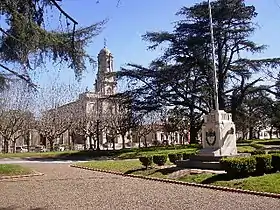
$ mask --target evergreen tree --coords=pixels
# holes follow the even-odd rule
[[[164,106],[179,106],[185,109],[190,121],[191,142],[194,142],[201,125],[201,115],[207,113],[214,107],[213,98],[213,64],[211,58],[211,42],[209,26],[209,17],[208,2],[206,1],[190,7],[183,7],[177,14],[184,17],[176,23],[172,32],[148,32],[142,37],[147,41],[151,43],[149,49],[154,49],[165,44],[164,53],[147,68],[139,65],[129,64],[127,68],[122,69],[118,74],[121,77],[126,77],[135,81],[140,81],[137,87],[130,91],[138,95],[142,109],[145,104],[150,108],[158,108]],[[250,40],[251,35],[255,32],[255,26],[254,19],[257,15],[254,6],[250,6],[246,5],[244,0],[217,0],[212,3],[213,23],[217,61],[216,65],[217,69],[219,104],[219,109],[223,109],[232,112],[234,121],[236,117],[236,111],[240,107],[249,88],[256,84],[262,79],[251,80],[252,76],[256,73],[261,71],[265,68],[276,68],[279,64],[280,58],[268,59],[250,59],[241,57],[242,52],[259,53],[266,49],[264,45],[259,45]]]
[[[62,62],[66,64],[75,71],[76,76],[79,77],[86,67],[85,65],[86,61],[93,61],[91,57],[85,52],[85,47],[90,40],[100,32],[104,21],[85,27],[77,27],[78,23],[59,6],[56,0],[1,0],[0,5],[0,53],[0,68],[5,72],[0,74],[2,84],[10,78],[11,74],[31,83],[28,74],[28,70],[33,69],[45,63],[47,58],[56,63]],[[55,11],[52,10],[58,10],[65,19],[66,23],[65,28],[58,30],[52,30],[46,27],[46,18]],[[8,64],[14,64],[19,68],[16,70],[8,68]]]

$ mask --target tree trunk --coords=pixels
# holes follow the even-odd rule
[[[98,150],[99,152],[100,148],[100,139],[99,132],[100,134],[99,129],[99,124],[100,124],[99,120],[97,120],[96,129],[96,138],[97,136],[96,141],[97,145],[96,150]]]
[[[96,141],[96,150],[99,151],[100,149],[100,138],[98,133]]]
[[[9,143],[5,138],[4,140],[4,144],[3,153],[8,153]]]
[[[71,133],[68,129],[68,142],[67,140],[68,144],[67,142],[68,146],[68,150],[72,150],[71,141],[71,134],[69,133]]]
[[[16,153],[16,141],[14,140],[12,140],[13,146],[13,153]]]
[[[147,142],[147,136],[145,134],[144,139],[144,146],[147,148],[148,147]]]
[[[26,138],[27,147],[27,151],[30,152],[30,143],[29,134]]]
[[[115,138],[112,138],[113,142],[113,150],[115,150]]]
[[[269,132],[270,139],[272,139],[273,129],[273,128],[272,126]]]
[[[125,135],[122,134],[121,137],[122,135],[122,148],[125,149]]]
[[[258,134],[257,139],[261,139],[260,138],[261,129],[259,127],[257,134],[257,136]]]
[[[50,151],[54,151],[54,144],[53,140],[49,140],[50,146]]]
[[[137,136],[138,140],[138,147],[141,148],[141,137]]]
[[[192,144],[193,144],[197,143],[197,140],[198,130],[195,126],[191,124],[190,127],[190,139],[189,143]]]
[[[90,148],[88,149],[93,150],[93,146],[92,141],[93,140],[92,136],[89,136],[89,140]]]
[[[253,127],[250,127],[249,130],[249,139],[252,140],[253,138]]]

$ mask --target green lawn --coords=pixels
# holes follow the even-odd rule
[[[0,153],[0,158],[16,158],[33,157],[55,157],[63,155],[78,153],[77,151],[68,151],[66,152],[43,152],[39,153],[35,152],[17,153]]]
[[[31,153],[33,152],[27,153],[8,153],[6,154],[0,153],[0,158],[22,158],[26,157],[41,158],[82,158],[80,157],[92,158],[104,156],[115,158],[124,159],[134,159],[144,155],[165,154],[181,152],[190,153],[197,151],[197,147],[193,146],[188,147],[186,146],[177,146],[175,147],[154,147],[144,148],[136,149],[138,148],[128,149],[119,150],[111,151],[113,150],[106,151],[108,150],[96,151],[71,151],[57,152],[53,152]]]
[[[280,173],[273,173],[275,174],[270,174],[262,176],[243,178],[245,179],[240,179],[228,180],[227,176],[225,175],[202,174],[198,175],[190,175],[183,177],[178,180],[182,181],[191,182],[206,184],[211,184],[215,185],[248,190],[276,193],[280,193]]]
[[[237,148],[237,149],[239,153],[248,152],[252,152],[256,150],[254,147],[247,145],[240,145],[242,146],[238,145]]]
[[[142,165],[139,160],[109,160],[107,161],[93,161],[81,163],[77,163],[76,165],[81,166],[83,166],[95,169],[100,169],[113,171],[120,172],[127,174],[132,174],[139,175],[156,177],[163,178],[167,178],[168,174],[172,173],[174,170],[174,168],[170,169],[170,168],[161,169],[156,167],[154,165],[146,170]],[[169,165],[172,164],[168,161],[165,165]]]
[[[7,176],[20,175],[24,175],[32,173],[32,170],[18,165],[10,164],[0,164],[0,177],[3,176]]]
[[[209,184],[221,186],[257,191],[277,193],[280,193],[280,173],[269,174],[264,176],[252,177],[240,179],[229,180],[227,176],[223,174],[221,175],[217,175],[209,174],[205,173],[205,174],[192,175],[188,175],[180,178],[177,180],[188,182],[200,183],[205,184]],[[156,168],[154,164],[150,169],[146,170],[144,168],[138,160],[118,160],[112,161],[92,161],[84,163],[78,163],[77,165],[81,166],[85,166],[90,168],[108,170],[120,172],[127,174],[131,174],[147,176],[162,178],[168,178],[168,175],[180,169],[175,167],[162,169]]]
[[[133,159],[141,157],[139,156],[152,155],[159,154],[163,154],[167,155],[173,153],[193,153],[197,151],[197,149],[195,148],[177,149],[171,149],[165,150],[158,148],[160,149],[158,149],[151,151],[144,151],[138,150],[130,152],[123,153],[118,155],[118,158],[123,159]]]

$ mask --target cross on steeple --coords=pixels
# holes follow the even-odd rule
[[[108,39],[104,38],[104,48],[108,47],[107,46],[107,40]]]

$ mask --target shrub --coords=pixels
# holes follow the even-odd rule
[[[252,155],[261,155],[266,154],[266,151],[264,150],[254,150],[256,151],[252,151],[251,154]]]
[[[227,172],[228,176],[232,177],[233,178],[244,177],[248,176],[256,170],[256,159],[253,157],[235,157],[233,158],[225,158],[221,159],[220,163],[222,168],[223,169]]]
[[[264,149],[264,146],[260,144],[255,143],[251,143],[250,146],[251,146],[258,150],[263,149]]]
[[[175,164],[175,163],[177,160],[177,154],[168,154],[168,159],[169,157],[170,162]]]
[[[191,157],[190,156],[197,154],[195,153],[185,153],[181,154],[183,155],[183,160],[187,160]]]
[[[254,156],[256,159],[256,174],[258,175],[262,175],[266,173],[269,173],[271,171],[272,167],[272,156],[268,154],[261,154],[263,155],[258,155]]]
[[[177,154],[168,154],[168,157],[171,163],[172,162],[174,164],[175,164],[177,160],[181,160],[183,156],[183,155],[179,153]]]
[[[183,154],[181,153],[177,153],[177,156],[178,160],[182,160],[183,158]]]
[[[268,151],[268,154],[280,154],[280,150],[270,150],[272,151]]]
[[[142,165],[146,167],[146,169],[149,168],[147,167],[151,165],[153,160],[152,156],[141,156],[143,157],[139,157],[139,161],[143,164]]]
[[[163,166],[166,162],[167,160],[167,156],[165,155],[154,155],[153,158],[153,162],[159,166]]]
[[[272,164],[273,172],[275,172],[280,171],[280,154],[272,154]]]

